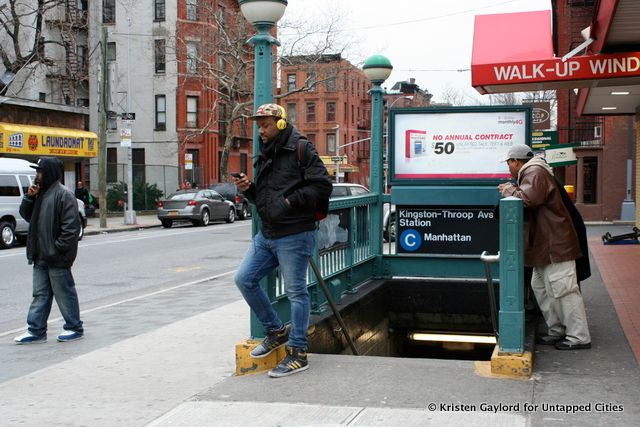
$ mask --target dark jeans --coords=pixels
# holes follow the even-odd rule
[[[54,296],[65,322],[64,329],[83,333],[83,323],[80,319],[79,303],[74,281],[70,268],[55,268],[34,264],[33,271],[33,300],[30,306],[27,319],[28,328],[31,333],[37,336],[45,334],[47,330],[47,322],[51,309]]]
[[[291,347],[306,349],[307,345],[307,331],[309,323],[310,305],[306,279],[307,269],[310,258],[316,245],[316,231],[308,231],[273,239],[265,238],[261,231],[255,236],[235,274],[235,282],[243,296],[262,324],[266,331],[278,328],[283,325],[270,300],[264,289],[260,287],[259,281],[275,268],[279,266],[284,280],[285,289],[291,308],[291,329],[288,342]]]

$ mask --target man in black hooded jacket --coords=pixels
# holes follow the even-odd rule
[[[29,224],[29,232],[27,240],[27,256],[29,264],[33,264],[33,298],[27,317],[28,331],[13,340],[18,344],[44,343],[47,339],[47,323],[54,296],[65,322],[64,330],[56,339],[62,343],[82,338],[84,332],[80,314],[78,299],[71,268],[76,257],[80,224],[77,202],[73,193],[60,183],[64,166],[58,158],[42,157],[34,167],[36,171],[35,182],[29,187],[20,207],[20,214]]]
[[[264,104],[257,109],[253,118],[257,121],[261,141],[259,154],[255,162],[255,182],[250,182],[245,174],[237,174],[235,183],[251,202],[255,203],[261,222],[261,228],[254,238],[235,275],[235,281],[243,296],[266,330],[266,338],[250,352],[253,358],[263,358],[280,346],[287,342],[287,355],[277,367],[267,373],[272,377],[282,377],[307,369],[307,332],[310,308],[309,295],[306,285],[306,275],[308,263],[316,245],[316,211],[321,211],[320,206],[327,206],[332,187],[325,167],[312,144],[305,139],[294,126],[287,123],[285,109],[277,104]],[[285,290],[291,306],[291,329],[286,328],[273,307],[269,298],[259,284],[260,280],[272,271],[275,267],[279,267],[284,280]]]

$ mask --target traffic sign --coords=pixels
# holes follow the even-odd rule
[[[135,120],[135,113],[129,112],[124,112],[121,114],[121,118],[124,120]]]

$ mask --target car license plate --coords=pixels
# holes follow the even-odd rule
[[[169,214],[167,215],[172,216],[177,216],[178,212],[176,211],[171,211],[167,213]]]

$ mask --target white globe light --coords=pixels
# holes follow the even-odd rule
[[[254,25],[263,23],[270,24],[275,24],[281,19],[284,14],[287,4],[287,0],[239,0],[241,11],[244,17]]]

